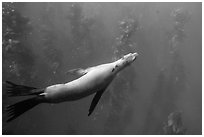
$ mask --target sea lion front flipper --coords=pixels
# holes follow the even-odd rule
[[[66,72],[66,74],[71,74],[79,76],[82,76],[86,74],[87,72],[87,70],[85,69],[79,68],[75,68],[77,69],[73,69]]]
[[[106,87],[104,88],[101,90],[100,90],[97,92],[96,93],[91,103],[91,105],[89,109],[89,113],[88,116],[90,116],[98,103],[103,93],[106,89]]]

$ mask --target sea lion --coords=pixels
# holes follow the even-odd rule
[[[69,74],[70,73],[79,75],[80,77],[77,79],[67,83],[63,84],[58,84],[39,89],[34,87],[30,87],[22,85],[18,85],[8,81],[6,81],[8,94],[11,96],[18,96],[35,95],[35,96],[31,98],[17,103],[7,107],[7,109],[9,113],[9,117],[7,121],[10,121],[14,119],[28,110],[41,103],[58,103],[68,101],[72,101],[77,100],[90,95],[96,93],[91,103],[91,105],[89,110],[88,117],[92,113],[103,93],[114,78],[116,74],[134,61],[138,55],[137,53],[130,53],[126,55],[125,55],[120,59],[114,62],[100,65],[92,67],[85,69],[81,69],[81,68],[70,70],[65,73]]]

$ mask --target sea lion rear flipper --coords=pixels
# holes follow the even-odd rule
[[[87,70],[80,68],[75,68],[77,69],[73,69],[66,72],[66,74],[73,74],[78,76],[82,76],[86,74],[87,72]]]
[[[44,89],[40,89],[38,88],[32,87],[21,85],[15,84],[9,81],[6,81],[5,86],[6,84],[7,94],[10,96],[21,96],[34,95],[38,95],[44,92]]]
[[[91,105],[89,109],[89,113],[88,116],[90,116],[98,103],[103,93],[106,89],[106,87],[101,90],[97,92],[96,93],[91,103]]]

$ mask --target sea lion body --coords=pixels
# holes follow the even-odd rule
[[[48,102],[57,103],[67,101],[71,101],[83,98],[84,97],[88,96],[96,92],[105,86],[106,86],[112,81],[116,74],[116,70],[115,72],[112,72],[113,69],[115,65],[115,63],[107,63],[109,64],[105,64],[94,67],[85,75],[77,79],[72,81],[65,84],[59,84],[50,86],[46,88],[44,93],[45,95],[45,97]]]
[[[100,65],[93,67],[85,69],[74,69],[67,72],[70,73],[75,73],[81,76],[77,79],[67,83],[63,84],[57,84],[43,88],[38,88],[21,85],[18,85],[9,81],[6,81],[7,87],[7,91],[10,96],[20,96],[35,95],[34,97],[21,101],[15,104],[11,105],[7,107],[7,110],[9,114],[9,119],[6,121],[10,121],[16,118],[25,112],[37,105],[43,103],[58,103],[68,101],[72,101],[77,100],[90,95],[96,93],[91,103],[89,110],[88,116],[90,116],[94,110],[102,95],[108,86],[114,78],[116,74],[134,61],[138,55],[137,53],[129,53],[118,60],[114,62]]]

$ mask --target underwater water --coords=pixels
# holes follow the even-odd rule
[[[78,134],[82,135],[87,134],[116,134],[114,135],[134,134],[202,134],[202,3],[108,3],[8,3],[2,2],[2,89],[2,134],[38,134],[64,134],[73,135]],[[92,115],[88,117],[88,111],[93,95],[87,97],[77,101],[60,103],[61,104],[40,104],[12,121],[6,122],[7,116],[5,107],[28,97],[8,97],[4,81],[8,80],[13,82],[19,84],[42,88],[53,84],[69,82],[77,78],[73,76],[65,75],[65,71],[76,68],[85,68],[113,61],[130,52],[138,52],[139,56],[131,65],[120,72],[102,96]]]

